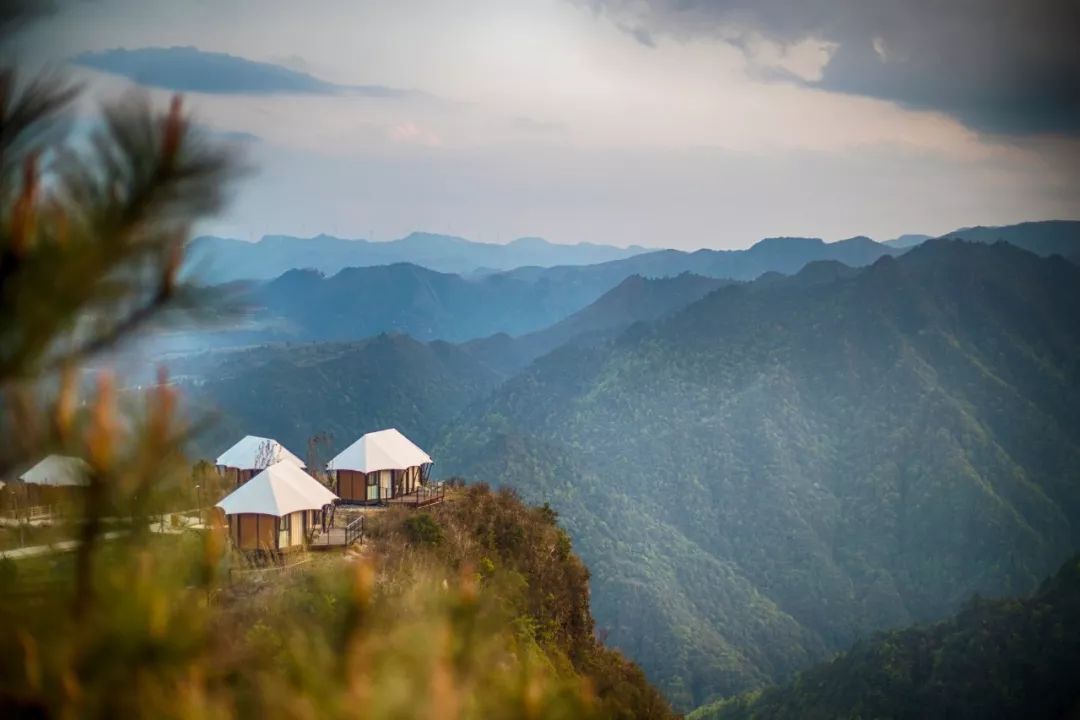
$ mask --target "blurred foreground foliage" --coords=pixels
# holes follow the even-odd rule
[[[94,554],[93,603],[75,603],[74,558],[63,554],[18,562],[0,594],[0,710],[3,717],[518,718],[671,718],[670,708],[635,665],[597,641],[588,604],[588,573],[548,511],[525,506],[513,493],[477,486],[454,492],[450,501],[421,516],[400,508],[370,516],[368,539],[360,555],[316,554],[290,572],[239,572],[228,582],[230,559],[217,532],[154,536],[136,543],[122,536],[100,545]],[[433,545],[428,534],[412,540],[417,516],[443,540]]]
[[[221,205],[223,183],[234,167],[227,153],[199,141],[177,99],[164,115],[137,98],[104,108],[103,122],[89,140],[69,137],[69,110],[78,90],[52,79],[20,82],[12,70],[0,71],[0,463],[0,476],[53,452],[86,459],[89,485],[73,490],[75,551],[0,562],[0,717],[9,718],[278,718],[525,718],[666,717],[671,712],[637,667],[596,641],[588,604],[588,575],[550,511],[528,509],[512,496],[474,487],[431,513],[409,516],[389,511],[371,523],[372,536],[363,556],[320,555],[286,573],[230,573],[231,555],[220,532],[152,533],[151,520],[209,472],[205,466],[193,473],[180,448],[189,431],[177,419],[177,398],[164,377],[147,391],[134,394],[104,372],[90,388],[77,375],[99,353],[179,309],[196,310],[207,298],[177,278],[192,223]]]

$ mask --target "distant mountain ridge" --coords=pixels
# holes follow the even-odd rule
[[[237,344],[294,340],[357,340],[384,332],[403,332],[422,340],[475,341],[502,333],[515,337],[539,332],[583,309],[630,277],[670,278],[687,273],[712,280],[751,281],[761,277],[794,275],[813,263],[838,263],[850,268],[864,267],[883,257],[903,255],[911,249],[891,247],[862,236],[830,243],[817,238],[767,238],[744,250],[653,251],[590,265],[525,266],[506,271],[463,274],[438,271],[414,262],[346,268],[337,271],[293,270],[254,286],[246,293],[254,312],[250,330],[217,335],[212,341],[218,345],[232,338]],[[282,250],[275,263],[334,267],[350,260],[347,254],[359,247],[426,257],[434,265],[462,264],[458,249],[502,252],[508,247],[540,248],[543,253],[556,246],[539,239],[521,239],[507,246],[486,246],[444,236],[416,234],[396,243],[367,243],[322,237],[309,240],[272,236],[255,245],[226,240],[255,259],[230,262],[252,274],[260,274],[258,258],[266,251]],[[1066,253],[1080,223],[1051,223],[1032,228],[1001,228],[960,232],[989,240],[1002,234],[1018,247],[1027,245],[1038,254]],[[497,338],[486,344],[505,371],[515,370],[555,347],[538,337],[509,344]]]
[[[930,235],[908,234],[881,243],[863,235],[833,242],[811,237],[775,237],[762,239],[748,248],[732,250],[658,250],[637,246],[623,247],[589,243],[564,245],[526,236],[505,244],[477,242],[454,236],[416,232],[400,239],[378,242],[321,235],[307,238],[268,234],[255,243],[211,236],[198,237],[192,242],[185,271],[205,283],[216,284],[239,280],[269,280],[294,269],[313,269],[331,276],[346,268],[409,263],[440,272],[464,275],[468,280],[509,271],[515,279],[600,283],[602,290],[588,298],[582,307],[629,276],[668,277],[687,272],[718,278],[751,281],[766,272],[796,273],[809,261],[836,260],[853,267],[868,265],[883,255],[898,255],[930,239]],[[1075,261],[1080,260],[1080,221],[1038,221],[1006,226],[961,228],[940,237],[992,243],[1001,240],[1043,256],[1058,254]]]
[[[1026,222],[1004,226],[975,226],[958,229],[937,237],[944,239],[954,239],[985,243],[1006,242],[1041,256],[1060,255],[1075,262],[1080,262],[1080,221],[1064,220]],[[930,235],[907,234],[885,242],[887,246],[898,249],[908,249],[935,237]]]
[[[900,249],[913,247],[918,245],[927,240],[931,239],[934,236],[923,234],[904,234],[890,240],[884,241],[884,244],[891,247]]]
[[[603,282],[613,287],[627,277],[637,274],[646,277],[671,277],[687,272],[708,277],[732,280],[750,281],[767,272],[795,274],[811,261],[834,260],[853,267],[861,267],[872,263],[882,256],[900,254],[904,250],[890,247],[862,235],[834,242],[827,242],[819,238],[799,237],[778,237],[762,239],[747,249],[733,250],[700,249],[695,251],[665,250],[644,253],[630,257],[583,267],[522,267],[503,274],[516,279],[566,283]]]
[[[1075,262],[1080,262],[1080,221],[1051,220],[1028,222],[1008,226],[990,227],[979,226],[958,229],[940,237],[951,239],[960,239],[974,242],[991,243],[1003,241],[1042,256],[1059,255]]]
[[[587,286],[573,292],[559,284],[523,281],[498,273],[470,281],[456,274],[440,273],[408,262],[384,266],[347,268],[329,277],[312,270],[294,270],[252,289],[248,297],[259,318],[284,320],[276,337],[271,334],[267,339],[320,340],[357,340],[385,332],[402,332],[424,341],[438,339],[456,342],[499,333],[522,334],[551,325],[603,294],[607,287]]]
[[[714,280],[752,280],[765,273],[793,274],[812,262],[834,261],[852,267],[861,267],[883,256],[901,253],[864,237],[829,243],[813,238],[770,238],[744,251],[658,251],[598,264],[579,266],[525,267],[467,278],[457,274],[440,272],[412,263],[346,268],[326,277],[316,270],[293,270],[252,288],[248,297],[260,320],[273,329],[264,334],[267,341],[296,340],[356,340],[384,332],[402,332],[422,340],[466,341],[502,333],[514,336],[538,332],[576,313],[633,276],[656,279],[686,275],[701,278],[711,286]]]
[[[346,239],[325,235],[306,238],[269,234],[255,243],[212,236],[201,236],[192,242],[186,270],[205,283],[215,284],[236,280],[267,280],[294,269],[314,269],[327,274],[334,274],[348,267],[366,267],[407,262],[440,272],[466,274],[482,269],[489,273],[523,266],[586,265],[627,257],[647,251],[638,245],[625,248],[591,243],[564,245],[533,237],[520,238],[505,244],[477,242],[454,236],[415,232],[401,239],[379,242],[360,239]]]

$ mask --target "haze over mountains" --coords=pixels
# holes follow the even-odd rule
[[[416,232],[401,239],[377,242],[360,239],[346,239],[325,235],[309,238],[269,235],[254,243],[211,236],[197,237],[191,244],[188,267],[204,283],[221,283],[236,280],[263,280],[275,277],[293,269],[313,269],[326,274],[333,274],[345,268],[393,264],[407,262],[440,272],[465,274],[481,270],[505,270],[525,266],[540,266],[592,264],[631,256],[647,250],[636,246],[625,248],[587,243],[563,245],[532,237],[520,238],[504,244],[476,242],[453,236]]]
[[[415,234],[395,243],[373,243],[333,238],[268,238],[257,244],[206,238],[196,241],[191,270],[212,277],[212,267],[228,268],[234,276],[286,270],[269,281],[250,283],[238,295],[248,310],[243,320],[218,329],[165,335],[155,339],[154,352],[159,355],[218,347],[232,347],[283,341],[358,340],[384,332],[402,332],[421,340],[467,341],[502,334],[513,336],[537,333],[586,307],[630,277],[667,278],[686,273],[723,281],[751,281],[769,273],[794,274],[813,261],[836,261],[850,267],[863,267],[887,255],[898,255],[911,250],[861,237],[830,243],[814,238],[767,238],[744,250],[650,251],[593,246],[560,246],[539,241],[518,241],[505,246],[474,243],[458,238]],[[988,243],[1003,239],[1042,255],[1062,254],[1076,258],[1080,240],[1080,222],[1045,222],[998,228],[978,228],[950,233]],[[559,261],[569,254],[579,259],[595,255],[626,254],[630,256],[593,264],[530,265],[503,271],[477,271],[476,263],[518,263],[525,259]],[[372,265],[362,264],[400,256],[409,261]],[[468,268],[465,274],[439,271],[431,266]],[[896,240],[917,244],[923,236],[908,236]],[[332,270],[347,262],[358,262],[362,265]]]
[[[657,251],[591,265],[532,266],[469,276],[440,272],[412,263],[346,268],[328,276],[311,269],[293,269],[267,282],[254,284],[241,297],[250,310],[244,323],[207,339],[175,338],[166,347],[180,349],[210,345],[232,345],[264,342],[362,339],[383,332],[403,332],[422,340],[440,339],[457,342],[503,333],[516,336],[540,331],[582,309],[631,276],[661,278],[690,273],[714,279],[751,280],[766,272],[791,273],[816,260],[836,260],[852,266],[862,266],[884,255],[902,252],[861,237],[830,244],[811,238],[775,238],[762,241],[745,251]]]
[[[348,437],[353,428],[398,424],[409,427],[415,440],[432,447],[448,424],[470,405],[538,357],[564,344],[598,342],[638,322],[656,319],[699,298],[724,282],[686,274],[672,279],[649,279],[633,276],[588,307],[542,331],[515,338],[502,334],[455,345],[443,341],[421,342],[405,334],[384,334],[358,341],[281,344],[184,356],[170,360],[172,378],[189,388],[188,396],[198,403],[226,411],[214,432],[200,439],[200,448],[208,452],[243,428],[256,427],[291,446],[302,447],[313,435],[325,431],[340,439]],[[309,412],[313,406],[324,409],[319,413]]]
[[[210,284],[244,280],[268,280],[294,269],[311,269],[330,276],[345,268],[411,263],[437,272],[467,275],[514,270],[513,276],[520,279],[553,278],[583,274],[588,277],[618,276],[610,287],[633,273],[653,277],[690,272],[713,277],[750,280],[769,270],[792,274],[808,262],[827,259],[838,260],[854,267],[871,263],[883,254],[901,252],[932,237],[912,233],[880,243],[864,236],[828,243],[818,238],[790,237],[766,238],[743,250],[659,250],[637,246],[625,247],[587,243],[563,245],[536,238],[521,238],[505,244],[476,242],[453,236],[416,232],[398,240],[377,242],[320,235],[309,239],[271,234],[254,243],[206,235],[191,242],[186,268],[202,282]],[[1009,226],[961,228],[941,236],[981,242],[1006,241],[1041,255],[1075,255],[1080,239],[1080,221],[1039,221]],[[605,267],[587,271],[559,268],[563,266],[590,266],[604,263]]]

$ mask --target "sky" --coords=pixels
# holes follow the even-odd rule
[[[1080,217],[1080,51],[1069,30],[1080,26],[1080,4],[1070,0],[910,0],[711,0],[193,0],[57,0],[53,11],[22,27],[4,50],[26,67],[59,67],[85,81],[95,102],[83,104],[85,114],[139,86],[164,106],[177,90],[211,137],[238,146],[251,170],[235,187],[229,209],[199,230],[251,241],[266,234],[319,235],[389,240],[419,229],[497,243],[531,235],[562,243],[589,242],[689,249],[746,247],[762,237],[793,235],[838,239],[863,234],[882,240],[906,233],[942,234],[958,227]]]

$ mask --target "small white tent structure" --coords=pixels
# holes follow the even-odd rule
[[[379,503],[414,492],[425,483],[432,461],[431,457],[396,429],[391,428],[365,434],[327,463],[327,469],[334,479],[337,492],[343,501],[355,503]]]
[[[87,485],[90,468],[88,464],[80,458],[53,454],[47,456],[20,476],[19,480],[25,483],[42,486],[61,487],[74,487]]]
[[[222,500],[217,505],[227,516],[231,539],[239,550],[287,550],[304,546],[314,529],[322,524],[327,507],[333,505],[338,497],[290,460],[282,460],[261,471]]]
[[[307,467],[302,460],[274,439],[247,435],[219,456],[215,462],[219,475],[230,480],[234,486],[242,485],[263,469],[281,461],[289,461],[302,469]]]

